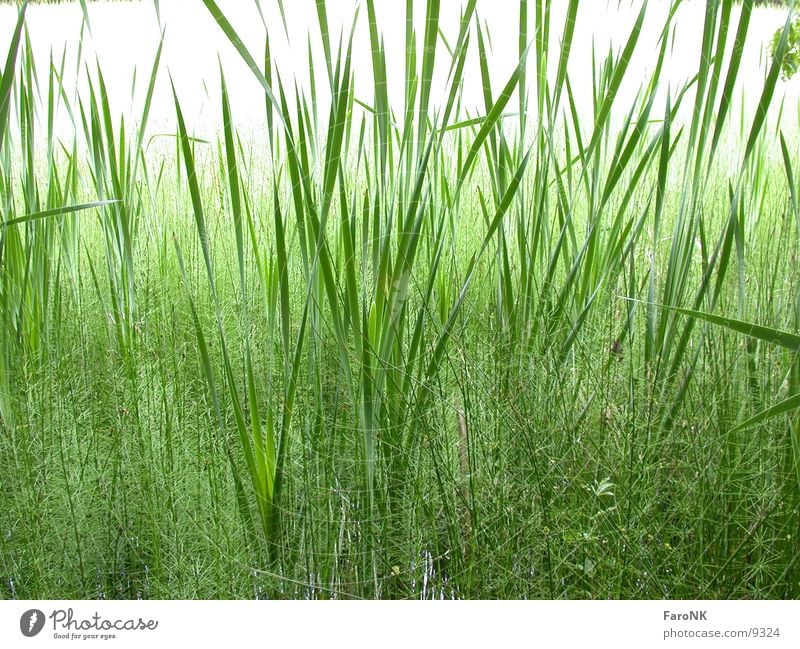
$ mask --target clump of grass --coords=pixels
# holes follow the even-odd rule
[[[375,2],[368,0],[339,34],[332,32],[326,2],[315,3],[321,67],[311,65],[306,90],[288,80],[269,49],[277,28],[264,20],[264,56],[247,49],[235,23],[214,0],[202,3],[264,91],[265,148],[251,156],[247,134],[235,126],[239,107],[220,65],[221,126],[216,139],[195,135],[174,85],[175,151],[162,159],[149,146],[148,119],[161,68],[162,38],[150,67],[140,119],[115,113],[101,61],[77,61],[86,90],[73,93],[63,86],[66,55],[39,76],[21,10],[0,83],[0,255],[3,358],[0,367],[0,439],[10,505],[0,516],[7,545],[0,568],[11,597],[794,597],[797,593],[798,426],[798,287],[791,256],[800,235],[794,138],[769,122],[792,23],[789,16],[761,86],[755,113],[733,120],[742,56],[755,3],[707,2],[696,73],[685,84],[668,88],[665,71],[683,2],[673,0],[654,44],[654,67],[626,106],[619,89],[632,82],[631,61],[643,53],[649,2],[637,4],[618,51],[593,52],[591,112],[579,107],[570,71],[580,0],[566,2],[562,23],[549,0],[518,2],[517,62],[498,78],[490,64],[492,36],[474,0],[467,0],[457,21],[445,25],[439,0],[406,4],[403,92],[398,106],[391,102],[383,30]],[[355,95],[357,30],[369,34],[373,97]],[[483,102],[477,112],[465,104],[466,76],[480,79]],[[64,111],[75,129],[72,141],[57,142],[51,126]],[[730,140],[740,147],[732,173],[719,152]],[[79,566],[60,579],[54,565]],[[85,38],[92,9],[84,4]],[[725,327],[700,330],[698,320]]]

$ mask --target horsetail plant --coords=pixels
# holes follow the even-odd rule
[[[170,6],[155,1],[154,46],[130,81],[102,54],[103,27],[91,2],[72,7],[81,38],[45,58],[38,55],[36,26],[24,1],[15,13],[0,83],[0,466],[9,505],[0,509],[0,585],[12,597],[647,597],[797,597],[800,571],[796,540],[800,488],[798,282],[794,268],[800,231],[797,126],[788,100],[777,105],[794,17],[788,12],[761,77],[753,81],[762,11],[753,0],[638,2],[613,10],[619,27],[607,43],[582,31],[593,6],[579,0],[519,0],[504,19],[512,30],[499,41],[489,7],[477,1],[406,0],[397,7],[371,0],[351,6],[312,0],[304,33],[282,0],[235,3],[202,0],[203,17],[240,62],[218,54],[218,70],[202,78],[208,105],[197,115],[170,56],[188,21],[175,20]],[[699,35],[689,66],[677,77],[686,20],[698,20]],[[254,105],[243,106],[236,62],[256,81]],[[118,104],[118,89],[129,90],[132,115]],[[53,565],[76,565],[74,573],[53,575]],[[157,116],[165,87],[168,111]]]

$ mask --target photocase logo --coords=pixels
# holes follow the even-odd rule
[[[27,637],[33,637],[40,633],[44,626],[45,622],[45,615],[41,610],[35,609],[31,609],[24,612],[20,618],[20,629],[23,635]]]

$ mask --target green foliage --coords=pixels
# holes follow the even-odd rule
[[[791,79],[800,67],[800,15],[791,21],[787,35],[787,45],[782,57],[780,58],[781,66],[781,75],[784,80]],[[780,28],[774,34],[770,42],[770,53],[774,59],[778,54],[778,49],[784,29]]]
[[[317,0],[309,84],[296,83],[271,55],[270,38],[288,27],[263,20],[264,51],[256,54],[224,2],[201,3],[264,92],[258,107],[242,106],[221,64],[218,133],[197,133],[174,82],[174,150],[150,148],[149,112],[161,70],[162,35],[134,116],[117,114],[109,98],[123,81],[105,76],[101,62],[68,52],[38,69],[21,10],[0,80],[0,472],[0,590],[11,598],[340,598],[787,598],[800,596],[800,561],[796,544],[800,506],[800,278],[795,270],[800,230],[797,123],[774,124],[777,82],[796,40],[796,24],[786,21],[765,79],[745,85],[759,97],[752,113],[738,113],[741,63],[754,2],[707,1],[695,73],[677,88],[665,78],[681,0],[675,0],[653,39],[646,33],[652,2],[635,5],[617,50],[593,51],[588,106],[577,105],[573,48],[582,2],[569,0],[562,15],[550,0],[519,0],[514,62],[501,71],[492,59],[492,37],[475,0],[450,24],[438,0],[406,3],[403,79],[391,79],[378,3],[369,0],[345,30],[331,29],[331,4]],[[237,128],[237,115],[265,108],[264,138]],[[482,84],[481,109],[469,107],[463,89],[470,74]],[[653,50],[647,78],[635,78],[635,61]],[[76,64],[77,87],[64,88],[65,60]],[[64,116],[66,135],[52,128]],[[403,90],[395,106],[389,87]]]

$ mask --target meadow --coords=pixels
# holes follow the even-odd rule
[[[511,66],[493,64],[493,33],[477,0],[452,3],[406,0],[402,22],[381,22],[382,1],[363,0],[342,25],[329,18],[336,2],[308,2],[314,21],[298,36],[287,27],[288,1],[253,2],[261,20],[244,25],[222,0],[185,1],[207,17],[258,91],[258,102],[238,100],[230,65],[219,61],[207,96],[218,112],[210,129],[197,130],[177,73],[160,58],[170,37],[161,2],[146,3],[156,45],[133,82],[104,75],[104,61],[83,51],[84,43],[103,36],[92,2],[73,5],[82,21],[68,51],[52,50],[43,65],[22,2],[0,40],[0,583],[0,597],[21,599],[364,598],[785,598],[800,596],[800,203],[800,110],[795,99],[781,100],[787,61],[797,44],[790,9],[760,9],[754,1],[707,0],[689,46],[679,14],[693,0],[635,1],[617,26],[618,46],[594,48],[579,85],[572,57],[590,0],[509,0],[516,23]],[[749,53],[752,21],[777,15],[775,48],[756,62]],[[669,76],[671,56],[689,50],[694,69],[682,83]],[[291,42],[300,82],[273,55],[279,38]],[[402,41],[401,56],[387,50],[389,32]],[[132,110],[118,110],[118,94],[128,94]],[[168,91],[168,128],[158,98]],[[241,34],[245,27],[261,34],[257,45]],[[656,13],[657,30],[642,35]]]

